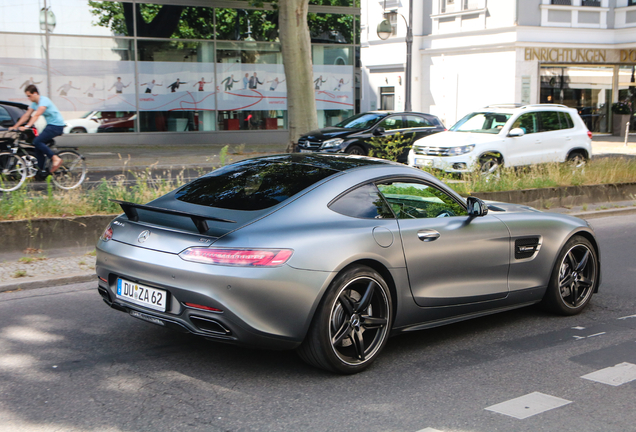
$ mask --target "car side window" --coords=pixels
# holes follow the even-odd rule
[[[377,187],[399,219],[412,219],[446,217],[459,216],[466,216],[467,212],[463,206],[447,193],[433,186],[416,182],[407,182],[397,181],[395,182],[389,182],[379,183]]]
[[[404,127],[403,124],[402,117],[400,116],[392,116],[386,118],[380,122],[379,127],[383,127],[386,130],[402,129]]]
[[[417,116],[407,115],[406,118],[406,127],[409,128],[419,128],[432,127],[433,125],[426,119],[422,117]]]
[[[395,216],[389,208],[387,204],[378,191],[377,187],[372,184],[368,184],[353,189],[330,204],[329,208],[334,211],[341,214],[352,217],[369,219],[376,218],[382,219],[389,218],[395,218]]]
[[[11,121],[12,119],[8,112],[7,111],[4,107],[0,106],[0,122],[7,121],[7,120]]]
[[[543,111],[538,113],[540,117],[540,132],[554,131],[561,129],[561,124],[560,124],[558,112],[550,111]]]
[[[562,129],[569,129],[574,127],[574,124],[572,119],[569,113],[563,112],[558,112],[561,125]]]
[[[521,128],[524,132],[526,134],[536,133],[538,129],[537,122],[537,118],[536,113],[524,113],[515,120],[511,128],[512,129],[517,128]]]

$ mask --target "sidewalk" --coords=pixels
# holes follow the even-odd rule
[[[0,254],[0,292],[92,281],[96,280],[94,248],[73,248],[44,251],[27,251],[15,254]],[[219,155],[223,145],[214,145],[188,145],[170,147],[157,145],[120,146],[114,145],[107,148],[94,146],[80,146],[80,151],[86,156],[90,172],[139,169],[150,167],[158,169],[200,168],[207,171],[220,163]],[[569,214],[587,219],[624,214],[636,214],[636,201],[625,201],[621,202],[593,204],[568,208],[543,209],[544,211]],[[608,136],[599,136],[593,138],[593,156],[622,155],[636,158],[636,136],[630,136],[630,144],[624,147],[624,139]],[[230,145],[226,163],[246,158],[284,152],[286,146],[282,145],[254,145],[244,146]]]

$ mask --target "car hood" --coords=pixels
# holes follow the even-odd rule
[[[434,134],[415,141],[414,145],[440,147],[452,147],[490,142],[498,141],[501,140],[500,135],[480,133],[459,132],[446,131]]]
[[[328,127],[312,131],[302,136],[301,138],[314,141],[323,141],[329,139],[336,138],[348,135],[356,132],[355,130],[338,127]]]

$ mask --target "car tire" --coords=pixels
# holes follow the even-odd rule
[[[499,171],[502,164],[502,161],[494,155],[487,154],[479,157],[479,169],[481,174],[487,176],[494,175],[498,174],[498,170]]]
[[[571,164],[572,166],[576,168],[580,168],[584,166],[587,162],[587,157],[582,152],[578,151],[573,151],[575,152],[570,153],[567,158],[567,162]]]
[[[574,315],[580,313],[587,305],[597,287],[599,272],[597,254],[591,242],[583,236],[577,235],[567,241],[558,256],[551,275],[550,281],[542,302],[544,309],[562,315]]]
[[[357,145],[351,145],[353,146],[349,146],[346,150],[346,153],[352,155],[359,155],[363,156],[367,154],[366,153],[362,147]]]
[[[87,133],[86,129],[81,127],[75,127],[70,130],[70,133]]]
[[[367,266],[357,265],[342,271],[331,283],[315,314],[307,335],[304,341],[297,351],[303,360],[313,366],[336,373],[351,374],[364,370],[375,360],[387,342],[393,318],[393,309],[391,296],[388,286],[379,273]]]

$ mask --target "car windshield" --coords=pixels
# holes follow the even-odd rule
[[[93,111],[88,111],[90,112],[87,112],[80,117],[80,118],[84,119],[90,116],[91,113],[93,113]]]
[[[370,128],[372,126],[380,120],[384,118],[388,114],[382,113],[361,113],[345,120],[335,125],[337,127],[352,129],[356,129],[361,130]]]
[[[483,133],[498,134],[501,130],[512,114],[508,113],[478,112],[475,112],[467,115],[450,128],[449,130],[455,132],[464,132]]]
[[[176,199],[186,202],[206,206],[235,210],[263,210],[282,202],[323,179],[339,172],[328,168],[304,164],[285,162],[274,162],[266,160],[254,160],[247,162],[234,164],[217,170],[186,185],[176,192]]]

